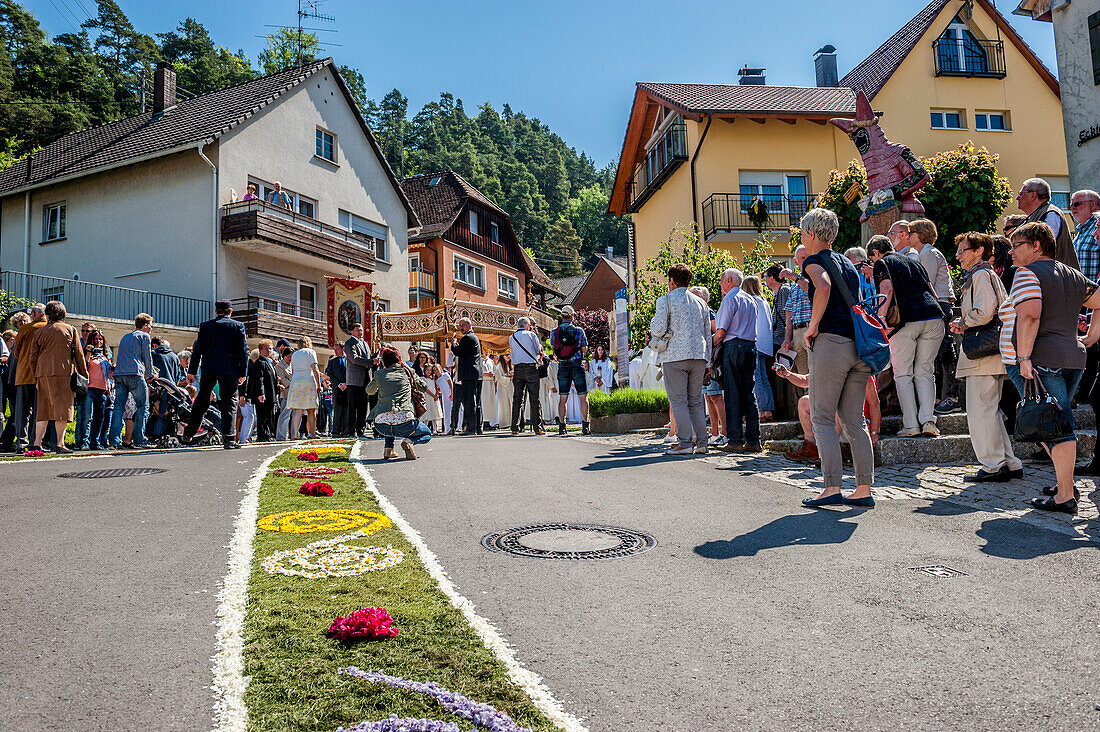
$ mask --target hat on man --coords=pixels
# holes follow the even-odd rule
[[[562,308],[561,312],[563,317],[570,317],[574,316],[575,312],[574,307],[567,305]]]
[[[218,310],[226,310],[231,308],[231,301],[228,299],[218,299],[215,303],[215,308]]]

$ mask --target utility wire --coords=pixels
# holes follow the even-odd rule
[[[49,0],[50,3],[55,9],[64,21],[73,29],[74,33],[80,33],[73,25],[69,18],[65,15],[54,1],[55,0]]]

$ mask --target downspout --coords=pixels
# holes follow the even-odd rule
[[[701,230],[699,226],[697,197],[696,186],[696,162],[712,123],[713,117],[713,113],[707,113],[707,123],[697,145],[696,149],[691,158],[690,165],[693,221],[697,232],[701,234]]]
[[[31,192],[28,190],[25,194],[25,234],[23,264],[22,270],[25,274],[23,276],[23,288],[22,297],[28,300],[28,278],[26,273],[29,273],[29,262],[31,247]]]
[[[210,159],[206,157],[203,151],[206,141],[200,141],[198,145],[198,154],[212,169],[212,225],[211,298],[212,307],[217,299],[217,265],[218,251],[217,247],[218,239],[218,208],[217,203],[218,181],[218,168]]]

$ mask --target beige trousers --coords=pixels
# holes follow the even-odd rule
[[[809,353],[807,349],[805,339],[806,327],[800,328],[794,328],[792,347],[795,351],[794,366],[794,372],[800,374],[809,374]],[[806,394],[807,390],[796,388],[798,394]]]
[[[927,423],[936,424],[934,411],[936,391],[933,367],[944,333],[945,326],[942,318],[907,323],[889,339],[895,382],[902,411],[902,421],[905,428],[920,428]]]
[[[1022,469],[1022,463],[1014,454],[1011,442],[998,408],[1004,375],[972,375],[965,378],[967,423],[977,460],[987,472],[996,472],[1006,465],[1010,471]]]

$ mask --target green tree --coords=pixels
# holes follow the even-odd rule
[[[582,242],[569,220],[562,217],[553,222],[548,229],[544,242],[543,251],[547,266],[542,267],[552,276],[559,277],[575,276],[581,274],[580,246]]]
[[[858,200],[868,193],[866,173],[862,165],[852,160],[844,171],[831,170],[828,184],[818,203],[822,207],[833,210],[837,214],[840,225],[838,235],[832,247],[839,251],[861,244],[861,226],[860,219],[862,212],[858,205]],[[854,187],[860,192],[854,198],[850,192]],[[852,198],[850,203],[845,197]]]
[[[309,63],[317,58],[321,49],[318,37],[315,33],[304,31],[299,32],[297,28],[280,27],[276,32],[265,35],[266,44],[257,59],[264,74],[271,74],[302,64]]]
[[[583,241],[581,252],[582,258],[588,258],[594,253],[604,253],[607,247],[612,247],[616,254],[625,255],[628,241],[627,224],[625,220],[607,212],[609,196],[607,191],[596,182],[576,192],[575,196],[569,199],[567,209],[569,219]]]
[[[368,123],[373,129],[374,119],[372,115],[377,112],[377,106],[368,98],[365,79],[359,70],[341,64],[339,71],[349,89],[354,100],[366,118]]]
[[[226,48],[216,46],[205,27],[194,18],[187,18],[177,26],[175,31],[157,34],[160,41],[160,53],[163,59],[173,64],[179,87],[193,94],[200,94],[247,81],[255,76],[255,71],[241,50],[233,54]]]
[[[131,115],[140,111],[141,71],[145,70],[147,79],[152,80],[151,70],[159,54],[159,49],[151,37],[137,32],[126,15],[114,0],[96,0],[97,15],[81,24],[83,29],[97,31],[93,45],[101,66],[114,92],[114,99],[121,115]]]
[[[1007,179],[999,176],[996,164],[999,157],[983,147],[976,149],[971,141],[953,150],[942,152],[922,161],[932,178],[917,194],[925,205],[927,217],[936,223],[939,233],[937,245],[950,259],[954,254],[954,238],[957,234],[973,231],[988,233],[994,232],[997,220],[1011,199],[1012,192]]]

